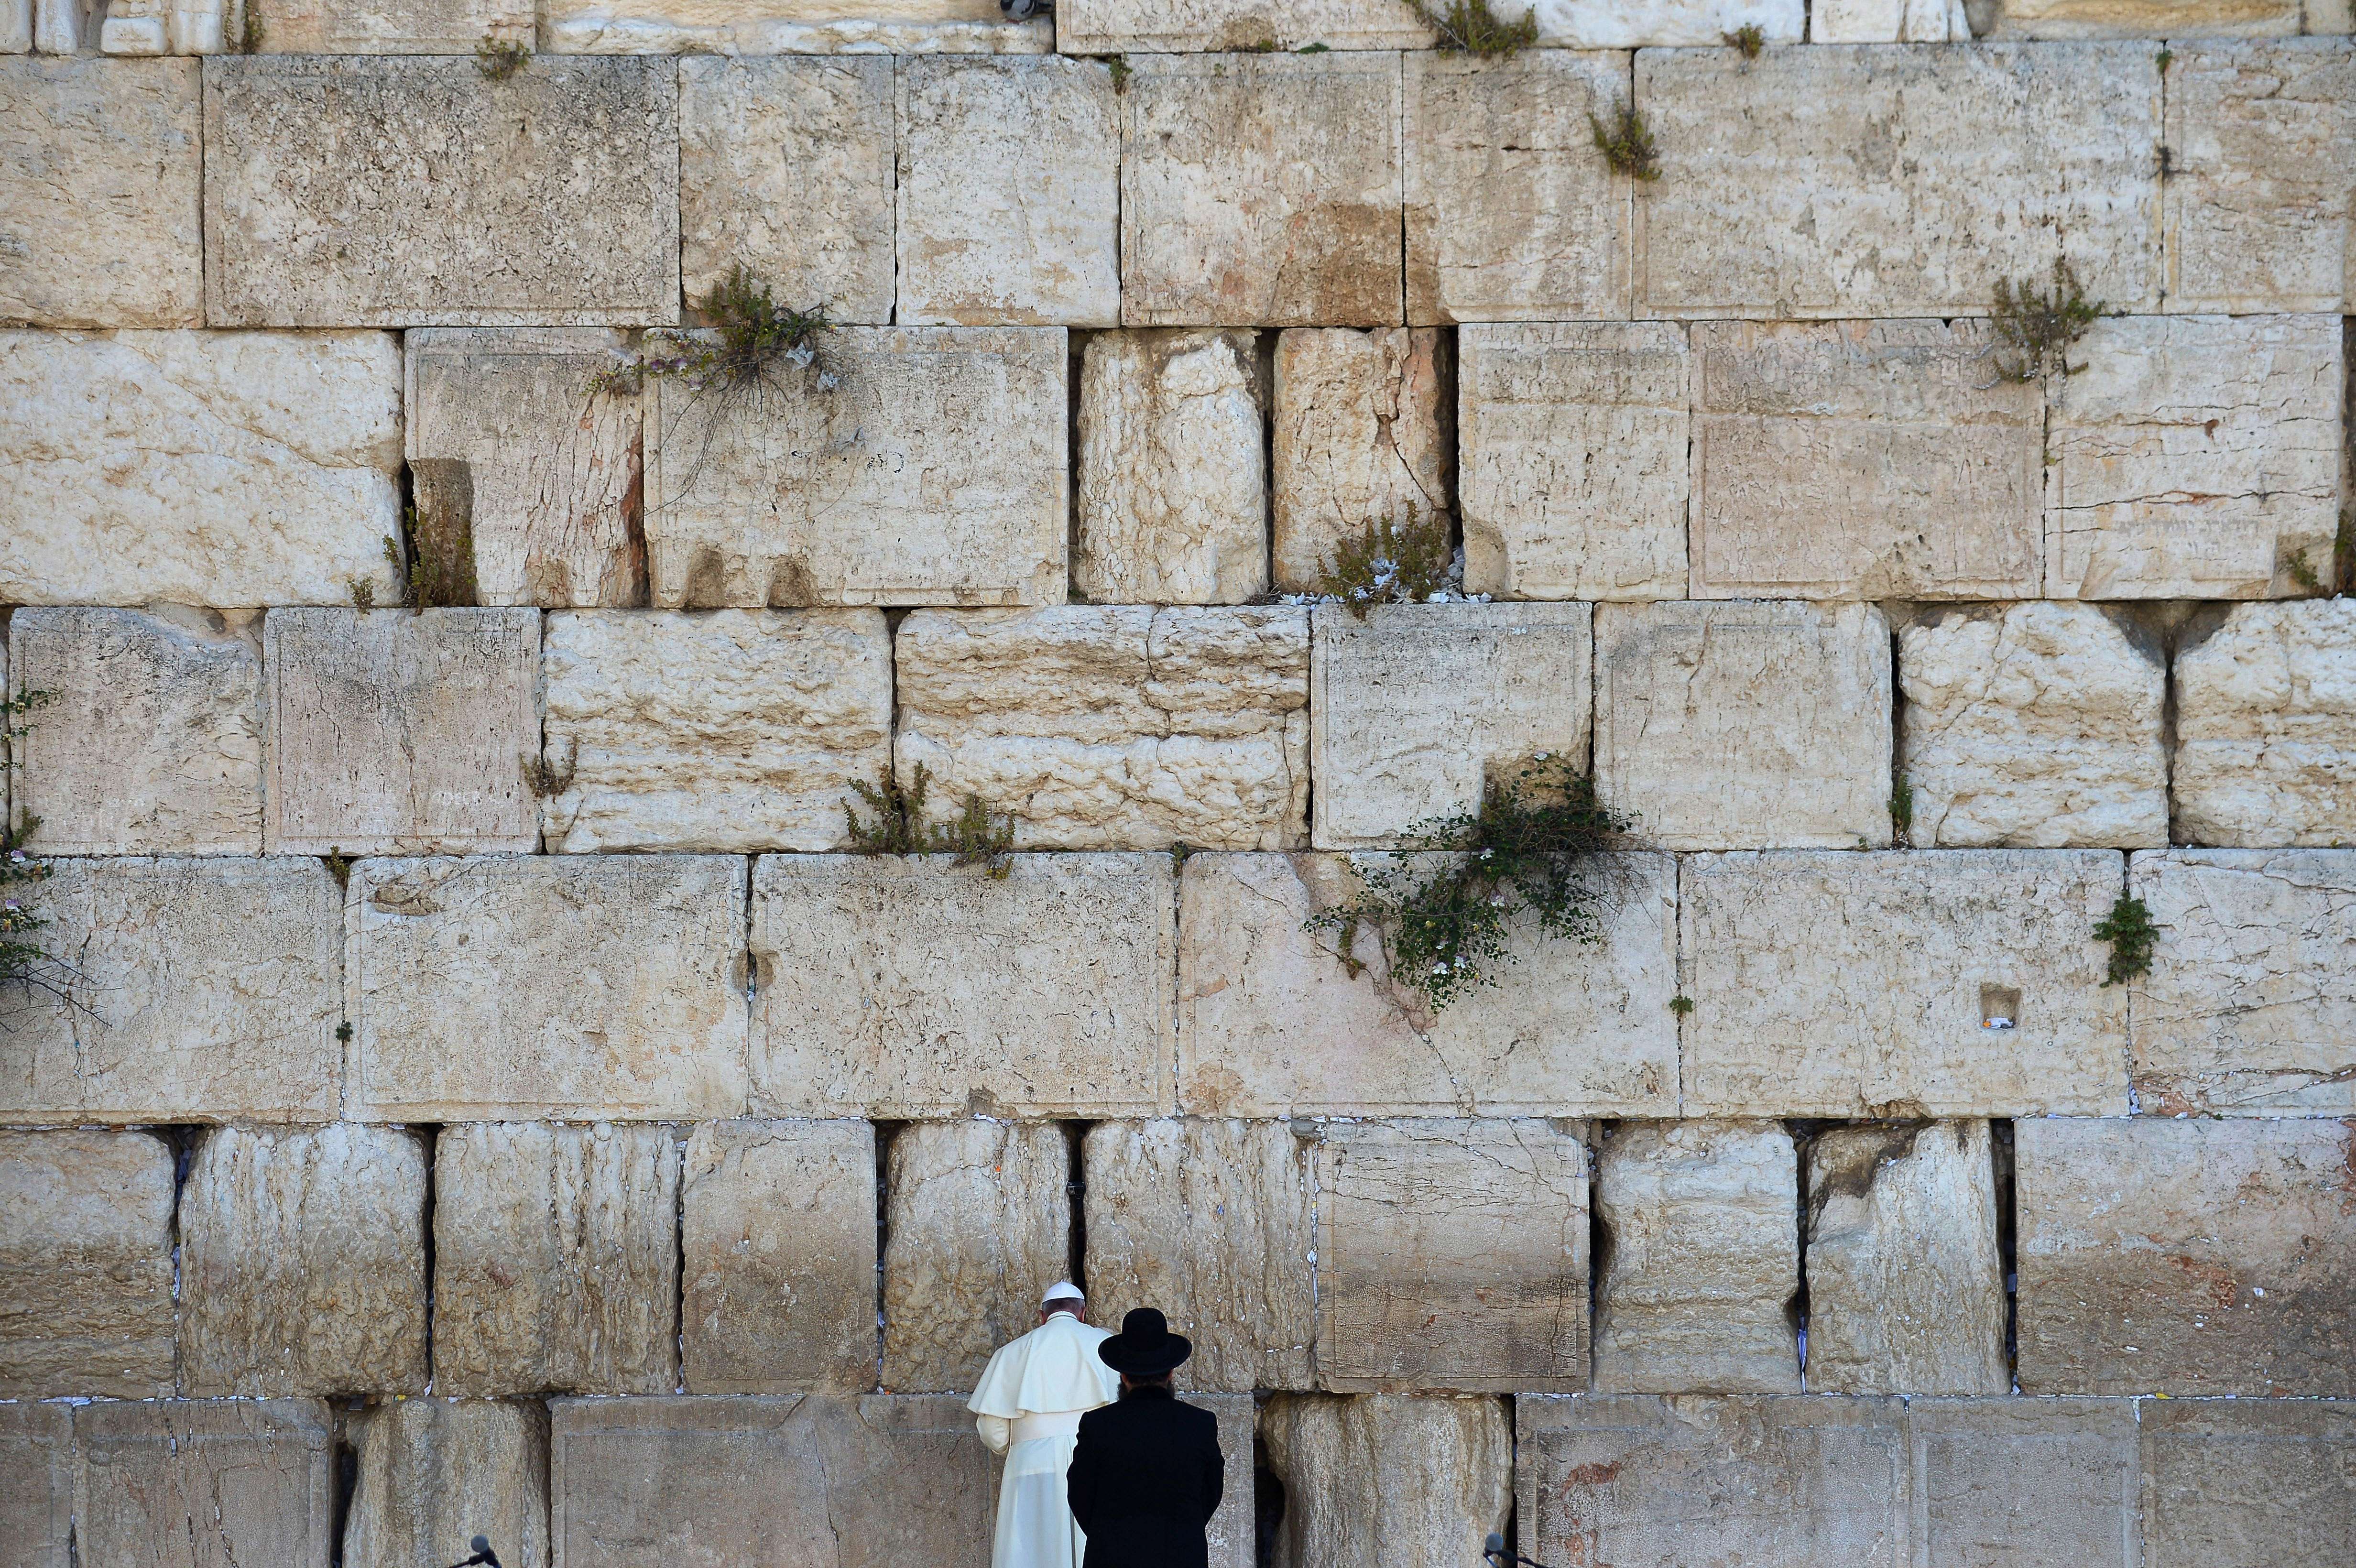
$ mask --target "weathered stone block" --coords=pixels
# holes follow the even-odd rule
[[[2029,1562],[2083,1564],[2087,1568],[2136,1568],[2137,1404],[2125,1399],[1909,1398],[1905,1421],[1914,1456],[1916,1562],[1940,1564]]]
[[[177,1197],[173,1152],[164,1141],[143,1132],[57,1131],[0,1133],[0,1397],[16,1401],[62,1396],[167,1397],[176,1390],[174,1212]],[[10,1527],[0,1523],[0,1561],[23,1561],[8,1552]],[[31,1476],[37,1465],[16,1470],[14,1458],[0,1461],[11,1475]]]
[[[969,1121],[911,1123],[892,1137],[884,1179],[884,1324],[883,1386],[899,1392],[970,1391],[995,1349],[1033,1328],[1044,1289],[1071,1275],[1071,1147],[1061,1124]]]
[[[1859,44],[1969,42],[1973,36],[1965,6],[1955,0],[1826,0],[1821,10],[1813,4],[1809,5],[1808,29],[1811,42]]]
[[[591,1125],[477,1122],[444,1130],[435,1150],[434,1336],[435,1392],[464,1396],[546,1392],[617,1394],[665,1392],[679,1386],[680,1151],[669,1127],[599,1123]]]
[[[346,1429],[357,1456],[357,1478],[343,1534],[341,1561],[352,1568],[405,1568],[464,1557],[469,1538],[483,1533],[517,1568],[535,1568],[549,1562],[548,1413],[538,1403],[423,1399],[383,1403],[351,1417]]]
[[[2269,1564],[2346,1563],[2356,1552],[2356,1506],[2349,1479],[2356,1466],[2356,1406],[2315,1402],[2174,1401],[2140,1403],[2143,1563],[2151,1568],[2265,1568]]]
[[[375,333],[295,336],[129,331],[92,337],[40,331],[0,331],[0,442],[13,481],[0,491],[0,597],[16,603],[252,605],[348,603],[356,581],[390,603],[397,587],[380,540],[399,529],[400,352],[391,336]]]
[[[157,1568],[225,1568],[230,1564],[327,1563],[333,1540],[336,1489],[333,1417],[325,1403],[310,1400],[237,1400],[91,1403],[75,1410],[74,1502],[76,1554],[81,1563],[153,1563]]]
[[[1666,323],[1608,324],[1565,323],[1464,327],[1459,331],[1460,470],[1467,591],[1511,598],[1614,600],[1683,597],[1687,584],[1687,548],[1689,355],[1685,327]]]
[[[2332,846],[2356,840],[2356,600],[2346,598],[2234,606],[2207,640],[2179,652],[2175,662],[2177,716],[2171,782],[2179,836],[2196,844]]]
[[[1208,1393],[1190,1390],[1184,1396],[1185,1403],[1212,1412],[1217,1424],[1217,1440],[1224,1463],[1221,1500],[1205,1531],[1208,1568],[1255,1568],[1258,1563],[1257,1454],[1258,1411],[1256,1396],[1245,1393]]]
[[[1891,666],[1889,627],[1879,610],[1866,604],[1823,606],[1787,602],[1607,604],[1597,611],[1594,772],[1602,803],[1631,818],[1648,841],[1665,849],[1843,848],[1890,842]]]
[[[1270,445],[1273,493],[1270,557],[1277,589],[1290,592],[1313,592],[1342,544],[1361,542],[1374,522],[1442,517],[1451,511],[1447,455],[1453,443],[1453,411],[1442,396],[1449,347],[1437,330],[1295,329],[1279,335],[1274,357],[1275,427]]]
[[[74,1568],[72,1406],[16,1401],[0,1405],[0,1475],[7,1476],[10,1485],[0,1488],[0,1559],[17,1568]]]
[[[345,938],[351,1023],[351,1115],[380,1119],[449,1121],[519,1116],[726,1116],[743,1113],[746,1091],[746,1017],[743,994],[746,863],[721,857],[665,856],[368,861],[354,865]]]
[[[876,1385],[876,1168],[873,1130],[865,1121],[727,1121],[699,1124],[686,1145],[682,1192],[682,1383],[694,1393],[774,1393],[812,1389],[861,1392]]]
[[[262,48],[246,52],[295,55],[471,55],[485,37],[531,47],[534,31],[533,9],[527,0],[371,0],[358,5],[329,0],[245,0],[260,11]],[[432,1556],[431,1548],[421,1548],[421,1556]]]
[[[1427,1398],[1376,1394],[1346,1399],[1311,1395],[1279,1395],[1269,1402],[1261,1422],[1271,1467],[1284,1483],[1286,1506],[1275,1544],[1274,1562],[1282,1568],[1337,1568],[1371,1562],[1457,1563],[1475,1558],[1487,1533],[1502,1530],[1511,1507],[1514,1469],[1512,1422],[1503,1400]]]
[[[2017,1124],[2019,1385],[2025,1393],[2067,1392],[2343,1396],[2356,1390],[2356,1212],[2347,1201],[2347,1173],[2356,1157],[2356,1125],[2327,1120],[2039,1119]]]
[[[1044,14],[1023,23],[1009,22],[990,0],[859,0],[844,5],[819,0],[683,0],[649,5],[632,0],[549,0],[542,25],[544,47],[558,54],[712,53],[728,56],[983,54],[1052,53],[1056,48],[1054,22]]]
[[[755,869],[752,953],[757,974],[753,1106],[759,1115],[910,1117],[1141,1115],[1170,1108],[1171,975],[1175,940],[1170,862],[1164,855],[1013,856],[1001,880],[944,858],[763,857]],[[1042,998],[1069,998],[1043,1010]]]
[[[1321,55],[1141,55],[1122,95],[1122,319],[1134,325],[1377,325],[1402,322],[1401,69],[1398,55],[1379,52],[1338,52]]]
[[[1406,8],[1376,0],[1284,0],[1275,6],[1259,0],[1177,0],[1171,4],[1143,5],[1133,0],[1066,0],[1056,16],[1058,47],[1067,52],[1090,54],[1138,51],[1251,50],[1271,45],[1290,51],[1315,43],[1336,50],[1429,49],[1436,36]]]
[[[667,609],[830,604],[1028,604],[1063,602],[1068,531],[1065,347],[1060,328],[844,327],[824,335],[821,364],[801,370],[780,366],[760,381],[731,390],[692,390],[672,377],[656,382],[649,418],[646,516],[654,605]]]
[[[1988,36],[2005,38],[2068,39],[2122,37],[2189,39],[2200,36],[2280,36],[2298,33],[2302,11],[2329,15],[2329,5],[2296,5],[2286,0],[2001,0],[1994,8]]]
[[[929,775],[928,822],[953,819],[969,793],[1012,818],[1015,843],[1024,848],[1276,848],[1300,846],[1305,836],[1309,785],[1310,615],[1298,607],[1156,609],[1145,606],[1065,606],[1032,612],[914,614],[900,625],[894,646],[898,688],[894,764],[903,785],[912,786],[920,765]]]
[[[1730,34],[1744,25],[1759,26],[1767,43],[1798,43],[1807,22],[1807,5],[1792,0],[1537,0],[1540,44],[1550,47],[1588,49],[1673,46],[1722,47]]]

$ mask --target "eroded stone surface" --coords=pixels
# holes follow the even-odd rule
[[[2179,651],[2175,663],[2177,714],[2172,784],[2179,837],[2198,844],[2248,846],[2328,846],[2356,841],[2356,598],[2234,606],[2207,640]]]
[[[1917,1562],[2039,1561],[2083,1564],[2087,1568],[2136,1568],[2136,1424],[2154,1406],[2119,1399],[1914,1398],[1907,1400],[1906,1417],[1916,1476]]]
[[[16,1400],[0,1405],[0,1464],[12,1483],[0,1490],[0,1551],[8,1562],[25,1568],[73,1568],[73,1406]]]
[[[435,1398],[387,1403],[352,1416],[345,1429],[357,1456],[358,1477],[342,1538],[343,1562],[354,1568],[407,1568],[424,1561],[457,1560],[472,1535],[487,1535],[502,1556],[522,1567],[548,1563],[548,1415],[544,1407],[533,1402],[453,1401]]]
[[[335,1523],[336,1465],[333,1416],[317,1400],[237,1400],[91,1403],[75,1411],[75,1545],[81,1563],[153,1563],[158,1568],[223,1568],[229,1564],[321,1563],[328,1560]]]
[[[172,1148],[145,1132],[56,1131],[0,1133],[0,1398],[21,1400],[63,1396],[168,1397],[176,1388],[173,1216],[177,1197]],[[8,1528],[0,1524],[0,1552],[10,1542]]]
[[[2302,11],[2330,13],[2326,5],[2294,5],[2286,0],[2002,0],[1994,9],[1987,36],[2004,38],[2071,39],[2119,37],[2188,38],[2197,36],[2275,36],[2298,33]]]
[[[250,0],[260,11],[262,48],[276,55],[471,55],[486,37],[531,47],[534,28],[533,9],[527,0],[367,0],[359,5],[337,0]],[[432,1548],[421,1548],[421,1554],[432,1556]]]
[[[1055,24],[1044,15],[1023,23],[1009,22],[990,0],[858,0],[849,6],[812,5],[802,0],[723,0],[713,5],[692,0],[658,5],[612,0],[550,0],[542,27],[546,45],[552,52],[579,54],[712,53],[729,56],[796,56],[1052,53],[1056,48]]]
[[[1511,1421],[1503,1400],[1427,1398],[1377,1394],[1351,1398],[1285,1394],[1270,1399],[1261,1419],[1270,1466],[1285,1485],[1286,1509],[1275,1542],[1274,1562],[1283,1568],[1338,1568],[1374,1561],[1457,1562],[1477,1555],[1486,1534],[1502,1530],[1511,1506],[1514,1466]]]
[[[1176,0],[1173,3],[1144,6],[1134,0],[1067,0],[1056,16],[1058,47],[1069,53],[1108,53],[1127,50],[1248,50],[1272,45],[1289,50],[1317,43],[1336,50],[1428,49],[1435,37],[1408,8],[1375,0],[1283,0],[1280,5],[1262,0]]]
[[[1965,6],[1955,0],[1827,0],[1820,11],[1813,3],[1808,8],[1810,41],[1823,43],[1928,43],[1969,42],[1973,36]]]
[[[1538,42],[1545,47],[1587,49],[1671,46],[1721,48],[1731,34],[1743,26],[1757,26],[1767,43],[1796,43],[1801,39],[1807,16],[1807,5],[1790,0],[1537,0]]]
[[[1449,350],[1439,331],[1391,328],[1370,331],[1330,328],[1288,330],[1278,336],[1274,359],[1275,429],[1270,447],[1273,493],[1270,558],[1279,592],[1312,592],[1344,543],[1362,543],[1373,523],[1442,519],[1451,510],[1446,470],[1453,436],[1453,411],[1441,396]]]
[[[1258,1562],[1258,1531],[1256,1464],[1257,1403],[1254,1394],[1210,1393],[1189,1390],[1184,1401],[1212,1413],[1217,1424],[1217,1439],[1224,1463],[1221,1502],[1205,1529],[1207,1562],[1211,1568],[1254,1568]]]
[[[2346,1562],[2356,1550],[2356,1507],[2351,1507],[2349,1476],[2356,1462],[2356,1408],[2341,1402],[2146,1401],[2138,1407],[2144,1485],[2142,1498],[2144,1563],[2154,1568],[2264,1568],[2268,1563]]]

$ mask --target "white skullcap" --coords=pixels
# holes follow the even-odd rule
[[[1085,1300],[1084,1293],[1079,1287],[1068,1281],[1058,1281],[1047,1289],[1042,1298],[1042,1307],[1061,1299]]]

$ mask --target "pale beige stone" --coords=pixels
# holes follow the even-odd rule
[[[1136,325],[1378,325],[1402,322],[1401,66],[1396,53],[1333,52],[1318,55],[1139,55],[1123,92],[1122,252],[1124,322]]]
[[[894,646],[898,688],[894,766],[904,787],[925,767],[930,782],[927,821],[951,820],[971,793],[990,810],[1010,816],[1017,847],[1045,849],[1280,848],[1301,845],[1307,837],[1310,615],[1299,607],[1156,609],[1145,606],[1064,606],[1028,612],[918,613],[901,624]]]
[[[1270,1399],[1261,1420],[1270,1467],[1285,1485],[1285,1508],[1272,1559],[1279,1568],[1337,1568],[1376,1562],[1438,1563],[1477,1561],[1484,1537],[1504,1528],[1512,1502],[1514,1470],[1512,1421],[1504,1400],[1430,1398],[1381,1394],[1343,1398],[1288,1394]]]
[[[203,615],[83,608],[26,608],[12,615],[7,631],[14,687],[54,694],[23,720],[12,747],[16,769],[12,794],[18,815],[39,819],[28,843],[37,850],[63,854],[259,854],[262,846],[262,658],[251,629]]]
[[[1770,601],[1604,605],[1596,612],[1594,772],[1601,802],[1632,820],[1645,841],[1667,849],[1855,848],[1890,843],[1891,653],[1888,624],[1877,607]]]
[[[0,1559],[17,1568],[74,1568],[73,1464],[72,1435],[74,1406],[16,1400],[0,1405],[0,1470],[11,1482],[0,1490]],[[1243,1568],[1223,1559],[1220,1568]]]
[[[1307,328],[1286,331],[1278,336],[1273,364],[1275,425],[1270,448],[1273,493],[1270,552],[1275,585],[1281,592],[1313,592],[1343,545],[1361,543],[1374,523],[1441,522],[1452,510],[1447,480],[1448,453],[1453,443],[1453,413],[1441,394],[1449,348],[1439,331],[1393,327],[1370,331]]]
[[[513,1116],[724,1116],[743,1114],[746,1092],[746,1015],[743,996],[746,862],[725,857],[618,856],[363,861],[352,866],[344,960],[350,1022],[350,1115],[376,1119],[451,1121]]]
[[[1908,1398],[1905,1417],[1916,1476],[1916,1562],[1944,1563],[2042,1562],[2094,1568],[2137,1568],[2137,1424],[2155,1407],[2122,1399],[1922,1398]]]
[[[1261,425],[1265,390],[1258,376],[1255,332],[1165,330],[1106,334],[1091,337],[1084,349],[1079,408],[1080,475],[1072,585],[1098,603],[1235,603],[1252,598],[1268,587],[1267,463]]]
[[[213,325],[284,326],[571,325],[639,325],[673,323],[679,314],[678,93],[671,63],[658,59],[535,61],[503,82],[487,82],[471,57],[217,56],[204,65],[206,316]]]
[[[74,1544],[80,1563],[134,1563],[159,1568],[230,1568],[240,1564],[327,1563],[335,1525],[336,1467],[333,1417],[327,1404],[312,1399],[234,1400],[94,1403],[74,1412]]]
[[[2340,320],[2332,315],[2141,317],[2097,321],[2073,350],[2085,367],[2068,377],[2052,398],[2047,433],[2046,593],[2060,599],[2254,599],[2300,593],[2294,561],[2322,580],[2330,576],[2334,534],[2346,493],[2341,421],[2345,378]]]
[[[137,332],[91,336],[0,330],[0,450],[12,479],[0,492],[0,598],[15,603],[253,605],[348,603],[356,581],[390,604],[399,588],[380,540],[399,529],[401,439],[399,347],[380,333],[294,335]]]
[[[1459,330],[1460,475],[1467,592],[1527,599],[1637,600],[1683,597],[1687,582],[1687,551],[1689,353],[1686,329],[1673,323],[1468,325]]]
[[[1178,1104],[1191,1115],[1674,1115],[1678,1084],[1676,1019],[1667,1007],[1676,990],[1676,867],[1668,855],[1618,855],[1587,872],[1596,879],[1599,944],[1545,937],[1528,913],[1508,922],[1509,963],[1498,967],[1495,987],[1474,987],[1435,1016],[1419,994],[1392,979],[1378,933],[1358,932],[1346,965],[1336,931],[1308,926],[1316,914],[1352,902],[1364,890],[1352,860],[1343,856],[1196,855],[1190,857],[1180,886]],[[1406,868],[1419,882],[1438,865],[1421,859]]]
[[[577,54],[719,54],[726,57],[1052,53],[1056,48],[1055,24],[1044,15],[1023,23],[1009,22],[991,0],[666,0],[659,5],[605,0],[549,0],[542,26],[544,47],[552,52]]]
[[[2002,38],[2071,39],[2125,37],[2146,38],[2196,38],[2203,36],[2244,37],[2285,36],[2300,32],[2301,15],[2324,8],[2286,0],[1999,0],[1986,36]]]
[[[1058,47],[1067,52],[1091,54],[1138,51],[1250,50],[1271,45],[1289,51],[1317,43],[1334,50],[1429,49],[1436,36],[1406,7],[1378,0],[1178,0],[1147,6],[1135,0],[1063,0],[1056,13]]]
[[[1809,14],[1804,0],[1535,0],[1540,45],[1583,49],[1676,46],[1716,48],[1724,46],[1730,35],[1744,26],[1760,27],[1766,43],[1799,43]]]
[[[350,1417],[345,1432],[356,1454],[357,1478],[342,1538],[342,1562],[351,1568],[412,1568],[422,1563],[456,1562],[473,1535],[487,1535],[505,1563],[534,1568],[548,1562],[548,1413],[539,1403],[435,1398],[387,1403]]]
[[[155,1398],[175,1392],[175,1157],[168,1144],[144,1132],[56,1131],[0,1133],[0,1398],[21,1400],[69,1396]],[[7,1529],[0,1525],[0,1554],[6,1552]]]
[[[862,1392],[876,1385],[877,1177],[873,1129],[865,1121],[741,1121],[701,1123],[687,1142],[682,1181],[682,1386],[695,1393],[779,1393],[812,1389]]]
[[[2356,840],[2356,598],[2234,606],[2207,639],[2179,653],[2175,662],[2177,712],[2171,782],[2179,837],[2196,844],[2338,847]]]
[[[539,752],[540,615],[530,609],[341,610],[322,608],[278,611],[264,619],[263,653],[267,694],[265,843],[277,854],[477,853],[535,851],[540,838],[528,767]]]
[[[1158,855],[1014,855],[1002,880],[942,858],[762,857],[755,873],[752,954],[756,971],[753,1108],[760,1115],[898,1117],[1143,1115],[1169,1108],[1174,919],[1170,858]]]
[[[2356,1163],[2356,1124],[2322,1120],[2136,1118],[2126,1122],[2041,1118],[2017,1123],[2019,1386],[2028,1394],[2062,1392],[2345,1396],[2356,1388],[2356,1213],[2348,1201],[2348,1172]]]
[[[444,1129],[436,1143],[434,1168],[434,1349],[435,1392],[465,1396],[562,1392],[604,1394],[669,1392],[679,1383],[680,1150],[668,1126],[477,1122]]]
[[[1970,42],[1973,37],[1963,0],[1826,0],[1809,5],[1808,30],[1811,42],[1859,44]]]
[[[349,0],[242,0],[260,8],[262,48],[270,53],[297,55],[471,55],[486,37],[530,48],[534,30],[533,10],[528,0],[365,0],[357,5]],[[423,1548],[418,1555],[432,1556],[431,1548]]]
[[[2356,1559],[2356,1504],[2351,1501],[2350,1476],[2356,1467],[2356,1405],[2310,1401],[2171,1400],[2140,1402],[2143,1563],[2152,1568],[2264,1568],[2276,1563],[2331,1563]]]
[[[554,791],[541,807],[550,851],[835,849],[848,843],[844,807],[859,804],[851,782],[875,783],[891,767],[892,641],[881,611],[856,610],[576,613],[550,616],[545,634],[544,782]]]
[[[405,1394],[423,1392],[427,1381],[425,1205],[428,1183],[426,1145],[406,1130],[337,1123],[307,1129],[221,1127],[208,1135],[191,1163],[178,1213],[182,1277],[181,1386],[190,1395]]]
[[[1321,1386],[1339,1392],[1581,1392],[1589,1382],[1587,1152],[1579,1138],[1546,1121],[1399,1121],[1330,1126],[1317,1151],[1317,1366]]]
[[[1184,1403],[1211,1412],[1216,1423],[1216,1438],[1224,1463],[1220,1502],[1205,1531],[1208,1568],[1258,1568],[1258,1536],[1256,1459],[1257,1397],[1248,1393],[1208,1393],[1189,1390]]]

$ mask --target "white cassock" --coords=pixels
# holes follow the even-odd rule
[[[1097,1357],[1097,1346],[1110,1335],[1062,1311],[993,1353],[969,1403],[986,1445],[1006,1457],[999,1499],[991,1568],[1079,1568],[1086,1541],[1069,1509],[1066,1485],[1082,1413],[1113,1402],[1119,1392],[1118,1375]]]

